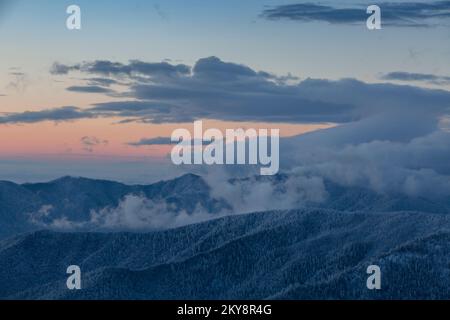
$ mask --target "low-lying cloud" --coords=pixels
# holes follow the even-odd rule
[[[186,210],[165,199],[151,199],[139,194],[130,194],[126,196],[114,207],[108,207],[98,210],[91,210],[89,219],[84,221],[72,221],[65,216],[49,219],[53,206],[44,206],[37,212],[30,215],[30,222],[38,226],[58,230],[70,230],[140,231],[158,230],[174,228],[206,221],[232,215],[251,213],[259,211],[283,210],[299,208],[309,204],[316,204],[321,203],[327,199],[327,194],[322,178],[293,176],[279,181],[273,181],[269,179],[261,180],[257,177],[230,180],[228,176],[216,173],[203,177],[210,188],[210,197],[220,201],[225,204],[219,211],[211,211],[199,204],[192,210]]]

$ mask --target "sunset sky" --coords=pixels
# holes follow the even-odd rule
[[[450,36],[449,27],[450,3],[446,1],[414,1],[435,6],[416,9],[390,7],[382,30],[370,31],[365,27],[365,1],[323,1],[320,8],[297,7],[299,14],[293,16],[286,5],[305,4],[298,0],[290,1],[232,0],[222,1],[180,0],[152,1],[146,0],[108,1],[0,0],[0,113],[0,179],[20,181],[45,180],[68,174],[115,179],[130,182],[145,182],[176,174],[165,161],[171,146],[137,142],[162,137],[169,137],[175,128],[191,128],[194,120],[203,119],[209,128],[280,128],[283,137],[292,136],[361,119],[371,112],[369,108],[355,111],[352,103],[364,104],[366,91],[355,94],[356,103],[340,96],[341,92],[356,92],[350,88],[386,83],[430,90],[450,90]],[[82,14],[82,30],[72,32],[66,28],[66,7],[72,4],[80,5]],[[350,10],[361,10],[361,19],[356,22]],[[322,94],[320,90],[328,86],[326,80],[337,86]],[[398,15],[410,12],[412,17]]]

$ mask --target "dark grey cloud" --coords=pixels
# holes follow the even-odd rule
[[[107,78],[88,78],[90,79],[85,79],[88,83],[89,85],[94,86],[108,87],[112,85],[114,85],[123,84],[118,81],[113,79]]]
[[[218,57],[212,56],[207,58],[199,59],[193,68],[193,74],[197,79],[219,82],[227,82],[253,79],[256,83],[257,81],[272,80],[281,83],[288,80],[299,80],[299,78],[289,74],[286,76],[277,76],[268,72],[262,71],[257,72],[247,66],[240,64],[221,61]]]
[[[199,78],[218,81],[224,81],[237,80],[240,78],[255,78],[259,76],[263,78],[270,78],[270,74],[265,72],[257,72],[248,67],[244,65],[233,63],[226,63],[218,58],[213,56],[214,57],[205,58],[198,61],[193,69],[194,74]]]
[[[102,103],[95,104],[93,108],[89,110],[94,112],[105,113],[115,112],[119,113],[123,116],[139,116],[145,114],[149,111],[162,114],[169,113],[173,105],[159,102],[145,101],[133,100],[135,101],[118,101]]]
[[[201,118],[213,118],[227,120],[235,120],[290,121],[294,122],[301,121],[334,121],[339,122],[352,120],[349,111],[353,106],[330,102],[312,101],[298,94],[297,86],[282,82],[280,78],[267,72],[258,72],[246,66],[233,63],[225,62],[216,57],[211,57],[198,60],[192,70],[192,74],[167,79],[153,78],[151,82],[138,82],[131,86],[129,95],[142,102],[140,113],[144,112],[146,103],[151,111],[145,120],[152,122],[178,122]],[[164,105],[165,109],[162,114],[160,109],[155,115],[155,102]],[[129,111],[128,105],[123,111]],[[324,114],[328,114],[323,118],[319,116]]]
[[[97,116],[94,114],[72,106],[67,106],[65,107],[44,110],[40,111],[29,111],[21,113],[13,113],[0,116],[0,124],[30,123],[35,123],[45,121],[67,121],[88,118],[92,118]]]
[[[169,87],[149,85],[141,85],[132,88],[136,98],[142,100],[150,100],[154,99],[173,104],[169,113],[159,114],[150,113],[147,119],[152,122],[181,122],[191,119],[208,118],[235,121],[302,122],[346,122],[351,121],[357,116],[352,105],[308,99],[303,97],[294,89],[290,92],[269,93],[261,89],[255,92],[244,92],[230,88],[228,90],[209,87],[188,88],[180,87]],[[159,118],[161,115],[163,120]]]
[[[159,137],[155,138],[144,138],[136,142],[132,142],[128,143],[128,145],[135,146],[144,146],[163,145],[169,145],[173,144],[170,137]]]
[[[137,147],[144,146],[151,146],[172,145],[180,143],[178,142],[172,142],[171,137],[158,137],[154,138],[142,138],[141,140],[134,142],[129,142],[128,145]],[[212,141],[208,141],[199,139],[194,139],[185,141],[182,142],[188,145],[192,145],[192,143],[197,142],[202,144],[205,145],[212,143]]]
[[[114,91],[108,88],[103,87],[99,86],[92,85],[90,86],[72,86],[67,88],[66,90],[71,92],[88,93],[113,93]]]
[[[127,118],[120,122],[123,123],[133,122],[154,123],[177,122],[191,122],[196,119],[196,115],[190,114],[190,110],[170,103],[154,101],[145,101],[135,100],[133,101],[107,102],[94,105],[89,111],[102,116],[111,116]]]
[[[77,112],[86,117],[118,117],[123,118],[122,122],[138,121],[146,123],[172,123],[191,122],[197,119],[211,119],[235,121],[252,121],[298,123],[322,123],[326,122],[341,123],[352,122],[382,113],[399,114],[425,111],[429,115],[436,118],[449,113],[450,103],[450,91],[435,90],[389,83],[370,84],[353,79],[344,79],[333,81],[321,79],[307,79],[299,82],[283,81],[267,72],[256,71],[247,66],[223,61],[215,57],[199,59],[189,74],[180,74],[169,77],[156,74],[149,79],[132,79],[132,75],[125,80],[130,82],[121,96],[127,98],[127,101],[113,101],[94,105],[89,109]],[[100,87],[105,94],[111,96],[107,88]],[[77,91],[90,91],[83,86]],[[116,65],[112,62],[105,65]]]
[[[149,102],[152,109],[156,101],[166,104],[167,109],[163,116],[166,122],[177,122],[187,117],[242,121],[297,122],[333,122],[342,123],[357,120],[372,114],[404,109],[420,109],[427,108],[428,112],[436,114],[442,113],[450,107],[450,93],[445,91],[421,89],[416,87],[390,84],[369,84],[353,79],[344,79],[336,81],[317,79],[307,79],[295,84],[275,82],[263,72],[257,72],[245,66],[224,62],[214,57],[199,60],[193,69],[192,76],[176,78],[169,82],[138,83],[130,87],[131,95],[140,101]],[[160,114],[149,112],[148,121],[157,121]]]
[[[450,76],[441,76],[432,74],[414,73],[397,71],[395,72],[388,73],[382,76],[382,80],[391,80],[408,82],[411,81],[422,82],[426,82],[434,84],[450,84]]]
[[[72,71],[80,71],[80,67],[79,65],[75,65],[71,66],[62,64],[55,62],[50,69],[50,73],[54,75],[65,75]]]
[[[349,7],[325,5],[309,3],[297,3],[299,4],[281,5],[265,9],[260,16],[270,20],[290,20],[302,22],[310,22],[314,21],[325,22],[332,24],[364,24],[368,16],[366,12],[367,5],[355,6]],[[441,20],[450,18],[450,1],[405,2],[389,2],[375,3],[382,8],[382,17],[384,25],[412,27],[418,27],[431,26],[437,18]]]
[[[173,76],[187,74],[191,71],[189,67],[183,64],[173,65],[166,62],[152,63],[143,62],[138,60],[131,60],[127,65],[119,62],[113,62],[105,60],[97,60],[99,61],[88,62],[84,62],[80,64],[70,65],[66,65],[58,63],[52,65],[50,72],[55,75],[65,75],[73,71],[79,71],[90,74],[95,74],[105,76],[145,76],[149,77],[156,76]]]

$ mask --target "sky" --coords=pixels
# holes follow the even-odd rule
[[[49,180],[64,175],[77,175],[111,179],[134,183],[150,182],[179,174],[179,170],[166,163],[170,146],[155,143],[159,137],[168,137],[175,128],[192,128],[193,121],[203,119],[209,128],[279,128],[283,137],[292,137],[316,130],[344,126],[389,112],[389,119],[403,119],[405,114],[415,113],[425,124],[430,116],[445,125],[448,112],[450,81],[450,1],[403,1],[377,2],[382,9],[383,29],[371,31],[366,28],[366,7],[373,1],[290,1],[230,0],[104,1],[0,0],[0,113],[0,179],[22,182]],[[66,8],[72,4],[80,5],[82,15],[82,30],[66,29]],[[404,133],[395,132],[385,139],[395,140]]]

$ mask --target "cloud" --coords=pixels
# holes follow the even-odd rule
[[[162,200],[152,200],[141,196],[129,195],[122,200],[116,208],[105,208],[96,212],[92,212],[90,224],[98,228],[110,230],[141,230],[168,229],[209,220],[215,218],[222,216],[220,215],[211,214],[202,207],[198,207],[190,214],[181,210],[175,210],[174,205]]]
[[[137,60],[131,60],[127,65],[119,62],[113,62],[105,60],[98,60],[91,62],[84,62],[80,64],[70,65],[66,65],[58,63],[54,63],[50,71],[52,75],[65,75],[71,72],[76,71],[91,74],[95,74],[105,76],[130,76],[135,77],[144,76],[148,77],[155,76],[166,76],[166,77],[186,74],[190,74],[190,68],[184,64],[173,65],[166,62],[152,63],[144,62]]]
[[[18,71],[13,71],[15,72],[10,72],[9,75],[13,77],[13,80],[9,82],[9,83],[6,88],[11,89],[21,93],[25,92],[30,82],[28,77],[25,73]]]
[[[144,146],[163,145],[169,145],[173,144],[170,137],[158,137],[156,138],[144,138],[136,142],[129,142],[128,144],[132,146]]]
[[[392,196],[404,195],[423,199],[448,201],[450,197],[450,132],[441,127],[439,121],[423,112],[406,114],[382,114],[351,123],[298,136],[280,139],[280,174],[288,179],[276,177],[259,177],[252,166],[203,166],[194,168],[195,172],[206,178],[214,196],[225,200],[232,205],[234,212],[245,212],[297,208],[307,205],[317,205],[327,200],[328,194],[327,181],[345,187],[355,187],[372,190],[380,194]],[[191,172],[194,169],[190,166],[184,169]]]
[[[174,228],[187,225],[201,222],[224,216],[224,214],[211,214],[199,205],[192,213],[188,213],[182,210],[176,210],[175,206],[164,200],[153,200],[142,196],[130,194],[124,197],[120,202],[117,207],[108,207],[95,211],[91,211],[90,219],[85,221],[73,221],[64,216],[56,219],[47,219],[41,212],[47,210],[44,206],[39,212],[30,215],[30,222],[38,226],[58,230],[90,230],[121,231],[144,231],[166,229]]]
[[[187,212],[169,200],[159,199],[150,199],[142,195],[130,194],[126,196],[114,207],[106,207],[99,210],[91,210],[90,218],[84,221],[73,221],[64,216],[54,219],[49,218],[49,213],[54,209],[50,206],[44,206],[37,212],[30,215],[30,220],[33,224],[43,227],[60,230],[94,230],[123,231],[142,231],[166,229],[174,228],[215,219],[226,216],[261,211],[291,209],[300,207],[308,203],[319,203],[325,201],[327,194],[323,181],[319,178],[308,178],[300,179],[293,177],[277,183],[270,181],[260,181],[255,178],[229,181],[223,180],[227,176],[209,175],[206,179],[211,188],[211,197],[218,200],[227,201],[231,206],[224,206],[220,212],[212,212],[199,204],[191,211]]]
[[[280,173],[289,177],[290,183],[299,184],[300,190],[287,185],[284,181],[274,184],[272,180],[253,177],[259,174],[250,166],[223,166],[219,167],[201,166],[196,167],[186,166],[185,170],[195,172],[206,177],[213,192],[217,197],[221,195],[239,211],[259,211],[271,208],[269,199],[278,206],[297,207],[308,202],[319,203],[327,197],[327,190],[324,186],[326,181],[347,187],[358,187],[393,196],[402,195],[427,199],[450,199],[450,130],[448,130],[448,116],[438,117],[426,108],[408,109],[404,108],[393,111],[369,115],[360,120],[294,137],[280,139]],[[249,177],[248,183],[242,177]],[[282,198],[283,193],[287,194]]]
[[[144,146],[170,145],[179,144],[179,142],[173,142],[171,141],[171,137],[158,137],[154,138],[142,138],[141,140],[134,142],[129,142],[128,145],[137,147]],[[211,141],[208,141],[192,139],[192,140],[185,141],[181,142],[184,144],[191,145],[195,142],[199,142],[205,146],[211,143]]]
[[[0,117],[0,124],[32,123],[35,123],[45,121],[68,121],[80,119],[91,118],[97,117],[96,115],[78,108],[72,106],[60,107],[62,108],[47,109],[39,111],[28,111],[21,113],[11,113],[1,116]]]
[[[122,84],[116,80],[108,78],[101,78],[95,77],[97,78],[94,78],[84,79],[87,80],[89,85],[99,86],[104,87],[108,87],[112,85]]]
[[[367,83],[354,79],[327,80],[323,79],[308,79],[293,82],[293,77],[280,77],[264,71],[256,71],[245,65],[223,61],[216,57],[209,57],[197,61],[193,68],[187,67],[190,73],[176,72],[178,67],[166,63],[159,69],[158,64],[141,62],[127,65],[114,62],[83,62],[78,69],[82,72],[101,72],[108,79],[116,82],[115,76],[120,74],[121,80],[128,82],[124,92],[111,94],[110,89],[100,86],[77,86],[69,89],[78,92],[96,92],[111,96],[130,99],[126,101],[112,101],[96,104],[85,110],[68,110],[63,108],[58,120],[64,121],[63,114],[68,114],[67,120],[97,117],[117,117],[122,118],[121,122],[166,123],[178,123],[191,122],[198,119],[211,119],[229,121],[245,121],[303,123],[349,123],[379,114],[387,113],[394,114],[424,111],[436,119],[450,112],[450,92],[389,83]],[[10,114],[0,118],[0,123],[18,121],[31,115],[42,116],[43,121],[47,120],[45,116],[48,111],[20,114]],[[130,69],[139,69],[152,77],[138,76]],[[58,64],[56,69],[68,70],[75,67],[63,68]]]
[[[251,175],[247,177],[239,175],[235,177],[231,176],[229,172],[220,169],[216,170],[208,170],[204,177],[211,190],[211,196],[216,199],[225,201],[232,207],[231,210],[222,212],[222,214],[237,214],[268,211],[275,210],[286,210],[299,208],[308,205],[316,205],[323,202],[327,199],[328,195],[323,179],[318,176],[310,177],[306,175],[293,174],[284,179],[278,179],[278,177],[262,177]]]
[[[196,64],[193,69],[193,72],[197,78],[208,80],[229,82],[230,81],[239,81],[237,80],[248,78],[256,80],[269,79],[276,79],[276,76],[266,72],[257,72],[246,66],[241,64],[223,62],[223,61],[216,57],[210,57],[198,60]]]
[[[59,62],[55,62],[50,69],[50,73],[54,75],[65,75],[73,71],[80,71],[80,66],[78,65],[70,66],[58,63]]]
[[[133,117],[138,121],[159,123],[164,122],[184,122],[202,118],[238,121],[299,122],[327,122],[342,123],[354,121],[375,113],[408,108],[417,109],[428,108],[430,112],[440,112],[450,106],[450,92],[416,88],[391,84],[369,84],[353,79],[344,79],[336,81],[317,79],[309,79],[296,83],[285,81],[267,72],[257,71],[243,65],[225,62],[215,57],[210,57],[199,60],[192,69],[192,74],[169,78],[154,77],[149,81],[136,81],[130,87],[127,96],[133,97],[135,101],[106,103],[94,106],[91,112],[114,112],[116,116]]]
[[[84,151],[92,153],[96,147],[101,146],[105,146],[109,144],[109,141],[107,140],[103,140],[96,137],[90,136],[85,136],[80,139]]]
[[[324,5],[309,3],[300,3],[296,4],[281,5],[265,9],[260,16],[270,20],[291,20],[301,22],[310,22],[314,21],[325,22],[332,24],[364,24],[368,16],[366,12],[367,6],[355,6],[351,7]],[[386,2],[378,3],[382,11],[383,25],[403,27],[417,27],[432,26],[435,21],[450,18],[450,1],[428,1],[426,2]]]
[[[66,90],[71,92],[88,93],[113,93],[114,91],[108,88],[103,87],[99,86],[92,85],[90,86],[72,86],[67,88]]]
[[[181,122],[188,119],[206,118],[235,121],[294,122],[320,123],[325,122],[343,123],[354,121],[373,114],[403,109],[421,109],[426,108],[432,113],[439,113],[450,107],[450,93],[445,91],[435,91],[403,86],[399,86],[388,84],[369,84],[352,79],[347,79],[336,81],[307,79],[296,85],[279,85],[267,82],[257,83],[251,83],[253,79],[248,81],[213,82],[209,77],[206,82],[195,79],[181,85],[168,86],[152,85],[138,85],[132,88],[134,96],[141,101],[151,101],[151,109],[156,101],[165,102],[169,110],[163,114],[149,110],[147,115],[141,112],[142,119],[152,122]]]
[[[36,225],[45,227],[46,226],[46,222],[45,222],[49,217],[54,209],[55,208],[51,205],[44,205],[36,212],[34,212],[28,215],[31,223]]]
[[[424,82],[441,85],[444,84],[450,84],[450,76],[441,76],[432,74],[414,73],[397,71],[395,72],[388,73],[382,76],[382,80],[390,80],[408,82],[410,81],[415,82]]]
[[[431,198],[450,196],[450,132],[441,129],[438,121],[424,112],[414,113],[404,113],[393,117],[389,114],[372,117],[353,123],[296,137],[283,140],[280,147],[282,151],[281,157],[283,170],[312,177],[319,177],[346,186],[356,186],[371,189],[379,193],[394,194],[403,194]]]
[[[225,207],[219,212],[213,213],[198,204],[191,214],[177,208],[169,201],[149,199],[138,195],[128,195],[114,208],[106,208],[91,213],[89,224],[101,229],[128,230],[138,230],[165,229],[178,227],[210,220],[226,216],[261,211],[278,210],[298,208],[308,203],[322,203],[328,196],[321,178],[307,178],[299,179],[295,177],[289,178],[279,183],[271,181],[259,181],[254,177],[247,179],[227,181],[228,176],[210,175],[205,178],[209,186],[212,186],[210,197],[219,200],[224,200],[233,207]]]

